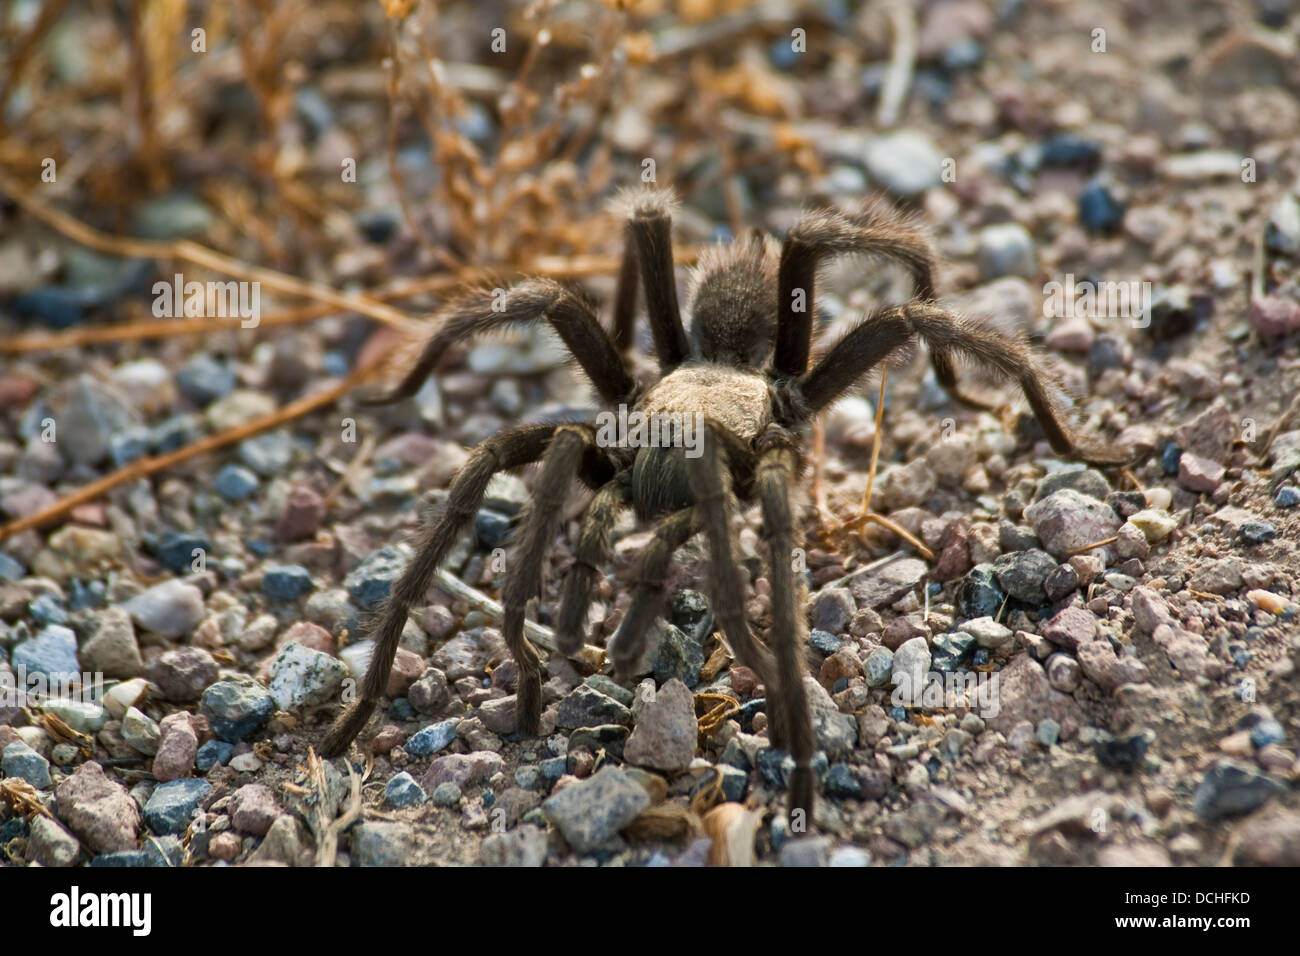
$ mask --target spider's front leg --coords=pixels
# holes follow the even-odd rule
[[[433,321],[433,329],[422,343],[416,343],[416,357],[402,373],[395,386],[363,393],[360,399],[369,404],[390,403],[415,394],[452,346],[503,327],[545,321],[550,324],[605,401],[615,405],[631,400],[636,387],[620,353],[600,323],[591,303],[583,296],[549,279],[533,278],[505,290],[478,289],[466,293],[446,304]],[[400,360],[406,349],[394,356]]]
[[[990,371],[1018,383],[1053,449],[1063,456],[1101,466],[1118,466],[1130,462],[1132,453],[1100,446],[1079,437],[1066,425],[1053,400],[1044,375],[1024,345],[929,303],[914,303],[884,309],[870,315],[838,341],[798,383],[802,397],[811,413],[819,411],[852,388],[867,372],[916,336],[922,339],[935,355],[963,354]]]
[[[764,532],[769,545],[772,619],[771,640],[776,660],[777,685],[769,690],[769,700],[774,693],[781,699],[785,722],[785,744],[796,765],[789,783],[788,807],[792,816],[798,809],[811,816],[815,794],[815,781],[811,763],[815,747],[806,691],[803,681],[805,671],[800,655],[804,634],[802,609],[807,595],[804,579],[794,571],[795,550],[800,542],[792,511],[791,488],[798,486],[800,460],[795,435],[775,423],[761,432],[755,444],[759,457],[756,473],[757,489],[763,513]]]

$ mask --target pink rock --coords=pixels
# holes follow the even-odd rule
[[[496,734],[506,734],[511,733],[517,728],[516,699],[515,694],[484,701],[479,707],[477,716],[484,727]]]
[[[1087,353],[1095,340],[1095,332],[1087,319],[1081,318],[1063,320],[1045,335],[1044,344],[1046,348],[1058,351],[1082,353]]]
[[[386,689],[386,695],[390,698],[404,697],[413,683],[421,676],[425,669],[424,661],[419,655],[405,648],[398,647]]]
[[[1148,678],[1147,669],[1143,663],[1135,658],[1126,657],[1122,659],[1117,656],[1109,641],[1101,638],[1081,645],[1075,653],[1083,674],[1104,690],[1110,691],[1123,684],[1144,682]]]
[[[56,790],[60,818],[81,841],[97,853],[132,850],[136,848],[140,817],[138,806],[123,786],[107,778],[100,764],[90,761],[83,764],[68,778]]]
[[[963,522],[958,521],[953,523],[948,530],[931,573],[933,579],[941,582],[953,580],[966,574],[971,566],[968,545],[969,536]]]
[[[732,690],[738,697],[743,698],[751,696],[759,685],[759,680],[754,671],[741,665],[735,665],[729,669]]]
[[[276,535],[283,540],[297,540],[311,537],[321,525],[326,513],[326,504],[321,495],[308,485],[297,485],[289,492],[284,509],[276,523]]]
[[[231,822],[238,831],[257,836],[264,836],[280,812],[279,806],[274,793],[269,786],[259,783],[242,785],[232,796],[230,806]]]
[[[1285,336],[1300,329],[1300,305],[1294,301],[1280,296],[1273,295],[1259,297],[1252,302],[1249,311],[1249,320],[1252,327],[1262,338],[1267,339]]]
[[[828,690],[832,689],[839,680],[843,679],[848,680],[862,675],[861,663],[852,647],[843,647],[822,662],[818,678],[819,682]]]
[[[1137,587],[1132,591],[1131,606],[1138,630],[1142,633],[1151,633],[1162,624],[1173,624],[1174,620],[1165,600],[1157,591],[1148,587]]]
[[[242,848],[242,842],[238,835],[230,831],[226,831],[213,836],[209,844],[209,855],[216,859],[229,862],[235,860]]]
[[[193,767],[198,747],[198,736],[188,713],[182,711],[169,715],[163,719],[160,725],[161,730],[158,748],[153,764],[153,775],[161,782],[187,777]]]
[[[1053,688],[1042,665],[1024,652],[1015,657],[997,673],[997,697],[998,713],[990,718],[990,726],[995,730],[1008,734],[1017,723],[1027,720],[1035,724],[1047,716],[1062,724],[1069,718],[1074,718],[1078,712],[1077,706],[1071,697]]]
[[[1043,636],[1056,645],[1075,651],[1081,644],[1092,641],[1096,637],[1097,619],[1091,612],[1083,608],[1071,606],[1063,609],[1045,624]]]
[[[1180,456],[1178,482],[1184,489],[1199,493],[1212,492],[1223,480],[1225,469],[1219,462],[1184,451]]]
[[[462,788],[478,781],[486,779],[501,771],[504,766],[504,760],[499,754],[489,751],[475,751],[468,754],[451,754],[438,757],[433,760],[421,781],[422,787],[430,794],[439,784],[451,782]]]
[[[665,771],[685,770],[694,758],[698,744],[698,723],[695,715],[694,696],[682,681],[672,678],[650,696],[643,696],[639,707],[635,707],[635,727],[625,746],[624,757],[630,764]],[[639,688],[638,695],[645,693]]]
[[[314,623],[305,621],[299,621],[290,626],[281,636],[277,642],[277,646],[281,647],[290,642],[295,642],[305,647],[333,656],[337,655],[337,643],[333,635],[326,629]]]
[[[394,725],[385,725],[371,741],[370,748],[373,754],[387,754],[405,739],[406,735],[400,728]]]

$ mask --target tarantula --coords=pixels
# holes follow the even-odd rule
[[[523,734],[538,734],[542,701],[540,659],[523,631],[527,603],[541,592],[543,557],[559,531],[563,504],[576,478],[595,493],[583,519],[555,624],[559,652],[572,655],[582,646],[590,595],[609,551],[611,530],[621,509],[631,506],[642,521],[658,521],[636,577],[632,601],[609,650],[620,677],[643,654],[646,633],[663,608],[666,575],[674,552],[701,532],[711,553],[709,589],[719,625],[736,657],[766,684],[771,739],[794,759],[788,790],[790,808],[812,811],[814,738],[803,681],[804,583],[789,557],[802,542],[792,498],[802,479],[802,435],[818,414],[895,351],[919,338],[927,345],[938,380],[955,398],[972,402],[957,391],[953,359],[960,354],[1018,384],[1056,452],[1100,464],[1120,464],[1124,456],[1080,443],[1059,417],[1047,386],[1024,346],[958,317],[934,304],[935,254],[920,228],[881,204],[869,201],[853,214],[819,210],[805,215],[780,243],[756,234],[710,249],[697,267],[689,301],[690,335],[680,316],[671,245],[671,197],[650,189],[629,198],[627,240],[617,283],[612,332],[605,332],[591,303],[553,280],[524,280],[494,305],[482,294],[454,303],[399,385],[379,400],[412,395],[452,344],[489,329],[545,318],[606,402],[651,415],[698,415],[703,420],[702,439],[694,458],[679,446],[603,447],[593,426],[583,423],[529,425],[503,432],[479,445],[454,480],[443,513],[427,525],[374,630],[376,645],[360,698],[335,721],[320,748],[326,756],[339,756],[359,733],[383,695],[408,610],[429,588],[434,571],[481,505],[491,476],[541,460],[537,489],[503,582],[504,638],[518,668],[516,715]],[[869,314],[810,366],[816,272],[829,254],[870,254],[906,266],[914,283],[914,300]],[[731,520],[740,503],[759,501],[770,556],[771,628],[766,644],[756,639],[746,620]],[[662,378],[644,390],[635,381],[625,358],[633,341],[639,275]]]

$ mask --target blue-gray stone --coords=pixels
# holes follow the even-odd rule
[[[268,569],[264,572],[262,580],[262,591],[271,600],[281,602],[296,600],[311,591],[314,585],[309,570],[299,565],[284,565]]]
[[[931,662],[934,669],[941,672],[955,672],[965,663],[976,644],[976,637],[961,631],[937,635],[931,642]]]
[[[413,756],[422,757],[431,756],[446,747],[455,739],[456,729],[460,722],[460,718],[449,718],[421,730],[410,737],[405,744],[406,751]]]
[[[546,790],[546,782],[543,774],[539,766],[526,764],[516,769],[514,776],[516,784],[524,790],[541,791]]]
[[[1143,731],[1117,737],[1103,731],[1096,735],[1093,742],[1095,755],[1102,765],[1117,769],[1131,769],[1141,761],[1150,745],[1156,739],[1153,731]]]
[[[1273,744],[1281,743],[1285,738],[1285,731],[1282,725],[1274,719],[1267,718],[1259,721],[1251,730],[1250,738],[1253,745],[1260,748]]]
[[[89,866],[100,868],[145,868],[155,866],[150,861],[149,854],[143,850],[131,850],[129,851],[117,851],[98,855],[91,860]]]
[[[51,624],[42,629],[36,636],[15,646],[11,655],[11,665],[15,671],[25,667],[27,674],[39,674],[52,678],[70,679],[71,675],[80,675],[80,667],[77,656],[77,641],[75,633],[63,625]]]
[[[204,779],[186,778],[166,782],[158,785],[144,807],[144,820],[155,834],[176,834],[184,832],[192,819],[194,811],[211,789],[211,784]]]
[[[17,581],[27,574],[25,566],[15,559],[5,553],[0,553],[0,581]]]
[[[869,687],[882,687],[889,683],[892,674],[894,655],[892,651],[883,645],[879,645],[871,651],[864,663],[864,672]]]
[[[824,787],[826,795],[835,798],[845,798],[858,799],[861,795],[861,782],[850,766],[845,763],[835,763],[829,768]]]
[[[168,418],[154,426],[150,431],[150,446],[155,453],[162,454],[177,450],[198,440],[204,434],[204,426],[200,419],[190,413],[183,413]]]
[[[810,643],[823,654],[829,656],[839,650],[842,645],[838,637],[834,634],[824,630],[814,629],[810,633]]]
[[[275,704],[268,690],[252,680],[243,681],[225,680],[211,685],[203,692],[201,700],[201,712],[207,716],[214,733],[223,740],[236,744],[265,724],[275,712]]]
[[[1300,488],[1288,485],[1284,485],[1278,491],[1274,499],[1274,504],[1279,507],[1284,508],[1294,507],[1300,504]]]
[[[190,572],[195,559],[194,550],[199,550],[205,553],[210,550],[210,543],[203,535],[186,532],[170,532],[163,537],[156,550],[156,556],[162,564],[175,573],[182,574]]]
[[[701,592],[691,589],[678,589],[671,597],[669,608],[669,621],[691,640],[702,646],[713,630],[715,619],[707,596]]]
[[[393,584],[404,570],[409,560],[408,554],[395,546],[388,546],[367,556],[345,579],[344,585],[353,603],[361,610],[371,610],[388,597]]]
[[[403,771],[393,776],[386,785],[384,791],[384,798],[386,803],[396,808],[402,808],[422,804],[428,799],[424,790],[409,773]]]
[[[461,789],[455,782],[445,781],[436,787],[430,799],[435,806],[447,808],[456,806],[460,801],[463,795]],[[490,790],[483,793],[483,804],[485,808],[491,806],[495,799],[495,794]]]
[[[657,683],[662,684],[673,678],[679,679],[688,687],[694,687],[699,683],[701,670],[705,662],[703,646],[675,625],[669,624],[662,629],[662,637],[652,669],[652,673]]]
[[[751,764],[743,748],[737,739],[733,737],[724,748],[719,758],[719,766],[726,765],[741,771],[747,771],[751,768]]]
[[[1284,793],[1287,788],[1283,782],[1260,772],[1256,768],[1229,760],[1222,760],[1206,773],[1194,797],[1193,809],[1202,819],[1211,820],[1252,812],[1274,796]]]
[[[84,310],[87,305],[86,298],[80,290],[54,285],[48,285],[33,290],[14,299],[11,307],[18,318],[38,321],[53,329],[64,329],[80,324],[84,318]]]
[[[1105,183],[1094,179],[1081,191],[1078,203],[1079,219],[1086,230],[1093,233],[1111,234],[1117,232],[1122,225],[1125,210],[1123,204],[1116,199]]]
[[[984,617],[995,617],[1000,611],[1006,595],[999,583],[992,564],[980,564],[974,566],[961,581],[956,590],[957,610],[962,620]]]
[[[1058,168],[1071,168],[1089,172],[1093,171],[1100,165],[1102,153],[1100,144],[1093,140],[1084,139],[1073,133],[1064,132],[1054,134],[1043,141],[1038,161],[1043,167]]]
[[[40,595],[30,602],[28,609],[31,615],[40,625],[65,624],[69,623],[69,615],[61,600],[56,595],[49,593]]]
[[[567,770],[567,756],[557,756],[540,761],[538,766],[547,785],[547,789],[562,777]]]
[[[213,401],[229,394],[237,384],[236,374],[228,365],[206,354],[201,353],[188,362],[177,372],[175,377],[178,386],[185,397],[200,407],[204,407]]]
[[[795,770],[795,761],[786,751],[770,747],[759,749],[756,755],[757,769],[769,785],[785,788],[790,774]],[[825,752],[819,751],[813,755],[812,768],[815,778],[823,779],[829,771],[829,763]]]
[[[227,765],[233,752],[233,745],[225,741],[214,739],[206,742],[199,747],[196,756],[196,766],[200,772],[206,773],[218,764]]]
[[[179,868],[185,861],[185,848],[179,837],[169,834],[146,839],[143,850],[148,866],[159,868]]]
[[[205,234],[213,224],[214,216],[210,208],[194,195],[181,191],[177,191],[148,200],[134,211],[132,219],[132,234],[141,238],[160,240],[192,238]]]
[[[1058,722],[1050,718],[1045,718],[1037,724],[1036,737],[1037,741],[1044,747],[1052,747],[1058,742],[1061,728]]]
[[[1172,441],[1166,444],[1161,453],[1160,460],[1162,470],[1168,475],[1177,475],[1179,470],[1179,463],[1182,453],[1182,449]]]
[[[220,496],[228,501],[242,501],[255,491],[258,486],[258,478],[251,470],[238,465],[230,464],[222,468],[214,481],[214,489]]]
[[[282,431],[274,431],[247,439],[240,443],[239,454],[241,461],[262,477],[274,477],[286,474],[292,462],[294,448],[290,436]]]
[[[1047,552],[1037,549],[1029,549],[999,556],[992,565],[999,584],[1004,591],[1015,599],[1036,606],[1046,603],[1045,580],[1058,566],[1058,562]]]
[[[477,514],[475,520],[475,530],[477,538],[484,548],[492,549],[502,546],[506,541],[511,531],[511,520],[508,516],[489,509],[481,509]]]
[[[722,775],[721,784],[722,793],[726,801],[733,802],[740,802],[744,799],[748,786],[749,773],[729,765],[720,765],[719,769]]]
[[[1241,524],[1239,530],[1239,537],[1249,544],[1261,544],[1273,540],[1276,536],[1276,528],[1272,523],[1264,521],[1246,521]]]
[[[116,467],[120,468],[148,455],[152,445],[152,430],[145,425],[131,425],[111,435],[109,441],[109,451],[110,457]]]
[[[584,684],[577,687],[560,701],[557,717],[557,727],[565,730],[615,724],[629,725],[631,721],[631,713],[628,707],[590,686]]]
[[[24,742],[16,741],[6,746],[0,759],[0,767],[3,771],[3,776],[22,778],[38,790],[48,789],[52,784],[48,761]]]

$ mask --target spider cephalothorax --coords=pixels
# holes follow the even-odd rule
[[[940,383],[959,399],[952,360],[960,355],[1020,385],[1052,446],[1061,454],[1103,464],[1119,464],[1125,456],[1081,444],[1060,420],[1047,386],[1024,346],[955,316],[934,304],[934,254],[924,234],[909,221],[874,202],[851,214],[811,212],[792,228],[782,243],[752,235],[704,254],[691,284],[689,334],[681,319],[673,270],[669,196],[646,190],[627,203],[629,240],[619,277],[613,329],[607,334],[588,300],[554,282],[534,278],[509,290],[503,304],[487,294],[467,296],[449,307],[412,368],[383,401],[414,393],[452,343],[502,325],[546,319],[552,325],[608,406],[680,426],[679,442],[612,443],[591,423],[533,425],[502,432],[478,447],[453,482],[444,511],[426,527],[374,630],[376,646],[360,699],[338,719],[323,741],[322,752],[335,757],[356,737],[382,697],[409,609],[429,589],[435,569],[479,509],[492,474],[541,461],[534,502],[525,516],[503,586],[504,637],[518,667],[517,718],[523,734],[539,733],[542,675],[538,655],[523,632],[526,604],[541,592],[543,557],[559,531],[564,502],[576,479],[595,491],[582,522],[554,626],[558,651],[572,655],[582,647],[591,592],[608,556],[611,532],[620,510],[630,508],[656,528],[636,576],[631,603],[608,650],[620,676],[642,655],[646,635],[663,606],[666,575],[674,552],[697,533],[705,536],[711,557],[709,589],[719,627],[738,658],[766,684],[772,742],[788,751],[796,765],[789,782],[789,806],[812,810],[814,737],[803,684],[804,582],[790,558],[802,542],[795,517],[802,472],[803,435],[815,416],[899,348],[924,340]],[[833,252],[874,255],[903,264],[913,276],[915,300],[868,315],[810,366],[815,280],[820,261]],[[770,557],[771,627],[765,643],[753,636],[745,616],[731,518],[741,502],[758,501]],[[625,357],[633,340],[638,275],[662,378],[645,390],[637,386]]]

